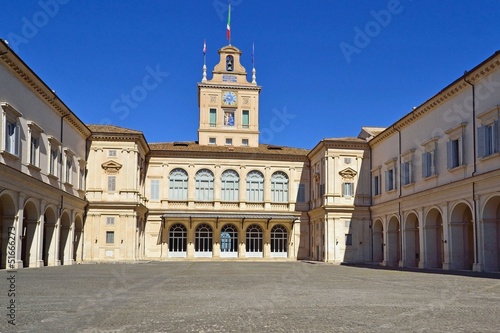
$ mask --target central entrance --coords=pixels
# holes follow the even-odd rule
[[[235,226],[230,224],[226,224],[221,230],[221,237],[220,243],[221,249],[220,258],[238,258],[238,232]]]

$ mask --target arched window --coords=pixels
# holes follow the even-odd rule
[[[274,172],[271,178],[271,197],[272,202],[288,202],[288,176],[283,172]]]
[[[169,177],[169,199],[172,200],[183,200],[183,201],[187,200],[188,176],[187,172],[180,168],[176,168],[171,171]]]
[[[239,201],[239,176],[237,172],[233,170],[227,170],[222,173],[221,180],[221,191],[222,189],[221,198],[222,201]]]
[[[288,235],[287,231],[285,227],[281,225],[275,225],[271,230],[271,255],[274,257],[286,257],[287,253],[287,241]]]
[[[246,185],[247,201],[254,202],[264,202],[264,177],[262,173],[258,171],[254,170],[255,171],[250,171],[247,175],[246,181]]]
[[[221,238],[220,242],[221,246],[221,257],[237,257],[238,247],[238,233],[237,229],[234,225],[228,224],[221,229]]]
[[[206,169],[201,169],[196,173],[195,180],[195,197],[197,201],[213,201],[214,185],[214,175],[210,170]]]
[[[226,71],[233,71],[234,69],[234,59],[232,55],[228,55],[226,58]]]
[[[196,228],[195,235],[195,256],[212,256],[212,228],[207,224],[201,224]]]
[[[259,225],[253,224],[248,227],[246,231],[246,251],[247,257],[262,257],[263,245],[263,234],[262,229]]]
[[[169,231],[169,257],[180,256],[185,256],[187,247],[187,230],[185,226],[181,224],[173,224]]]

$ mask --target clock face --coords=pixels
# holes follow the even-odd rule
[[[223,102],[227,105],[235,105],[237,100],[236,94],[233,92],[225,92],[223,95]]]

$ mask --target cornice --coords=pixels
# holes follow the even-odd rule
[[[51,108],[58,113],[62,117],[63,117],[86,138],[90,135],[90,130],[81,121],[57,96],[21,59],[9,48],[6,53],[2,54],[0,58],[9,70],[23,82]]]
[[[150,158],[167,157],[197,158],[220,159],[229,159],[248,160],[246,161],[255,160],[269,160],[274,161],[278,160],[283,161],[308,162],[310,161],[306,155],[295,155],[261,154],[233,152],[198,152],[163,150],[152,150],[150,154]]]
[[[241,90],[248,90],[261,91],[262,87],[260,86],[254,86],[234,85],[229,85],[214,83],[215,84],[205,83],[198,83],[198,88],[208,88],[221,89],[236,90],[234,89]]]
[[[489,75],[500,67],[500,51],[498,51],[468,72],[454,81],[432,97],[394,123],[381,133],[375,136],[369,143],[371,147],[384,140],[396,133],[396,129],[400,130],[411,124],[416,120],[421,117],[447,102],[454,97],[466,89],[470,88],[469,84],[465,82],[465,79],[474,84],[478,82],[488,75]]]

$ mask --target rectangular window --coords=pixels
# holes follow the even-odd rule
[[[31,138],[30,147],[30,159],[29,163],[34,166],[39,166],[39,137],[33,136],[32,134]]]
[[[210,138],[209,139],[209,144],[214,145],[216,144],[216,138],[212,137]]]
[[[113,244],[114,242],[114,231],[106,231],[106,243],[109,244]]]
[[[342,193],[343,197],[352,197],[354,194],[354,183],[348,182],[342,184]]]
[[[425,178],[430,177],[436,174],[435,161],[435,152],[433,151],[429,151],[431,152],[426,152],[422,154],[422,178]]]
[[[50,174],[54,176],[57,176],[57,171],[58,159],[59,153],[57,147],[51,149],[50,158]]]
[[[352,238],[352,234],[345,234],[345,245],[347,246],[351,246],[353,245]]]
[[[482,126],[478,128],[478,153],[480,158],[492,155],[496,153],[500,152],[500,133],[499,122],[495,121],[494,123],[487,125]]]
[[[216,127],[216,126],[217,120],[216,122],[217,114],[217,110],[215,109],[210,109],[209,112],[209,123],[210,127]]]
[[[108,150],[108,157],[116,157],[117,155],[117,151],[113,149],[109,149],[111,150]]]
[[[396,187],[395,181],[396,177],[396,170],[394,167],[393,169],[387,170],[385,174],[386,178],[386,183],[385,181],[386,186],[385,187],[386,191],[391,191],[395,189]]]
[[[151,184],[151,191],[150,200],[159,200],[160,196],[160,180],[156,179],[152,180],[151,180],[150,186]]]
[[[228,145],[232,145],[232,138],[226,138],[226,140],[225,144]]]
[[[379,175],[375,175],[373,181],[373,192],[375,196],[380,195],[380,177]]]
[[[245,128],[249,128],[249,111],[247,110],[243,110],[242,113],[242,127]]]
[[[447,163],[448,169],[452,169],[459,166],[463,164],[463,157],[462,136],[457,139],[448,141],[447,144]]]
[[[242,146],[248,146],[249,144],[249,140],[247,139],[242,139]]]
[[[13,121],[7,120],[6,128],[5,143],[5,151],[12,154],[17,156],[19,155],[20,137],[20,128],[17,122]]]
[[[85,172],[86,172],[85,168],[82,168],[81,167],[79,177],[80,175],[79,182],[79,188],[82,190],[86,189],[85,188]]]
[[[412,183],[413,182],[411,162],[403,162],[401,165],[401,178],[403,185],[407,185]]]
[[[106,220],[106,225],[114,225],[115,223],[115,217],[107,217]]]
[[[116,191],[116,176],[108,176],[108,192],[112,192]]]
[[[301,184],[303,183],[299,184],[298,183],[297,201],[298,202],[302,202],[300,203],[306,202],[306,197],[305,184]]]
[[[72,178],[72,167],[73,165],[72,158],[71,156],[67,156],[66,161],[65,180],[66,183],[71,184]]]

